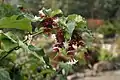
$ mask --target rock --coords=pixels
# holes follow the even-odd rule
[[[113,62],[107,61],[101,61],[99,62],[95,64],[94,63],[93,70],[96,72],[100,72],[105,71],[114,70],[115,68],[115,64],[114,66]]]
[[[67,76],[67,80],[73,80],[85,78],[83,77],[85,76],[84,73],[75,73],[75,74]]]
[[[96,76],[96,72],[92,70],[87,69],[86,71],[85,69],[85,75],[84,73],[85,77],[89,77]]]

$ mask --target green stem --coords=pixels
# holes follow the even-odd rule
[[[15,50],[20,48],[20,46],[17,46],[13,48],[9,51],[4,53],[8,53],[6,54],[2,57],[0,58],[0,62],[1,61],[5,58],[12,52]]]
[[[42,33],[43,33],[43,31],[39,31],[41,32],[38,32],[32,35],[32,37],[34,37]]]

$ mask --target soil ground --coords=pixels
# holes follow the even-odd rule
[[[67,80],[120,80],[120,70],[115,70],[117,71],[112,71],[102,72],[100,73],[96,76],[90,77],[92,76],[87,76],[85,77],[81,74],[77,75],[80,76],[75,78],[69,79]]]
[[[86,77],[82,79],[77,79],[80,80],[120,80],[120,70],[116,71],[110,71],[102,73],[100,76],[92,77]]]

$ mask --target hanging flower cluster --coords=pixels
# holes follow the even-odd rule
[[[61,54],[64,55],[61,50],[64,49],[65,52],[66,50],[66,54],[65,55],[69,56],[73,56],[70,58],[74,60],[72,61],[76,61],[74,59],[74,57],[77,52],[77,48],[80,47],[86,47],[86,45],[84,39],[82,37],[82,33],[84,32],[88,32],[87,28],[86,27],[86,22],[84,18],[83,18],[79,15],[75,15],[75,14],[67,16],[68,17],[65,17],[61,14],[63,14],[61,10],[57,10],[53,11],[50,9],[44,9],[43,7],[43,9],[39,11],[39,16],[38,21],[40,21],[40,24],[42,28],[43,26],[43,30],[44,34],[50,35],[55,34],[56,39],[55,40],[54,44],[53,45],[53,52],[57,54]]]

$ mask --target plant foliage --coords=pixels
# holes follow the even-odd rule
[[[89,39],[91,35],[89,30],[87,28],[86,22],[84,18],[82,16],[75,14],[64,16],[62,11],[58,9],[56,10],[47,9],[43,8],[43,9],[39,11],[39,16],[34,16],[25,12],[26,11],[22,11],[21,15],[24,17],[20,18],[19,19],[19,15],[15,15],[8,17],[6,16],[0,19],[0,28],[10,29],[12,30],[5,31],[1,31],[0,36],[0,64],[1,64],[5,61],[9,64],[4,64],[4,66],[8,71],[10,74],[10,79],[8,73],[4,71],[0,75],[4,77],[2,74],[7,75],[5,76],[6,80],[44,80],[49,80],[57,76],[64,76],[60,78],[62,78],[66,79],[66,77],[71,71],[72,73],[72,66],[74,63],[75,65],[78,60],[75,59],[75,55],[79,52],[78,51],[82,49],[82,48],[86,49],[88,47],[87,44],[86,40]],[[46,46],[40,47],[36,45],[33,41],[37,42],[36,36],[38,38],[40,37],[46,38],[46,37],[53,40],[50,47],[47,46],[50,50],[48,54],[46,51]],[[32,23],[36,23],[35,25],[31,25]],[[19,37],[23,36],[22,37],[22,38]],[[3,67],[3,65],[0,66]],[[9,67],[6,66],[10,65],[9,66]]]

